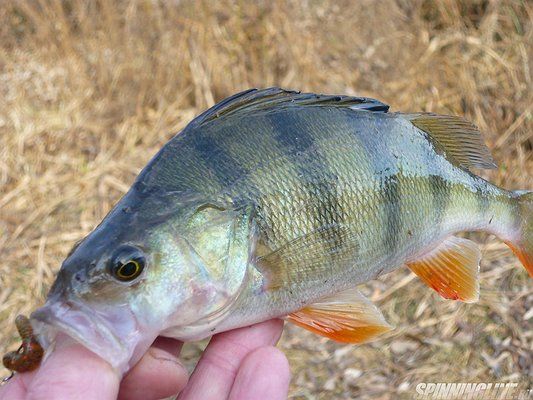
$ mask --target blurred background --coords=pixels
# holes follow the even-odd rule
[[[12,0],[0,4],[0,354],[19,345],[13,318],[42,304],[53,277],[72,245],[91,231],[129,187],[136,175],[158,149],[196,115],[224,97],[248,88],[276,86],[307,91],[375,97],[391,105],[391,111],[428,111],[466,116],[479,126],[500,168],[482,175],[507,189],[533,189],[533,2],[524,0],[380,0],[343,1],[325,0],[281,1],[106,1]],[[364,286],[363,291],[380,307],[395,330],[382,340],[363,346],[340,345],[288,325],[279,346],[289,357],[293,375],[290,396],[295,399],[390,399],[414,397],[418,382],[519,382],[527,386],[533,383],[533,282],[505,245],[487,235],[477,236],[483,251],[480,302],[470,305],[442,300],[405,268]],[[183,356],[191,369],[205,343],[187,344]]]

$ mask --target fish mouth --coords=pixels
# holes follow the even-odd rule
[[[47,302],[44,306],[33,312],[30,318],[34,333],[41,346],[47,350],[45,359],[51,354],[56,344],[58,337],[64,334],[83,345],[106,361],[122,375],[128,370],[140,359],[157,335],[153,336],[143,335],[131,310],[125,306],[112,311],[106,310],[101,312],[81,304],[70,304],[54,301],[56,302]]]

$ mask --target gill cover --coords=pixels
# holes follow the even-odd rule
[[[208,336],[212,328],[224,319],[245,285],[247,278],[247,271],[254,251],[255,235],[250,209],[225,209],[213,204],[205,204],[198,207],[181,229],[186,233],[173,239],[173,246],[177,246],[179,254],[183,255],[182,264],[191,269],[190,279],[191,293],[186,310],[176,304],[175,311],[160,334],[186,340],[195,340]]]
[[[195,201],[184,206],[174,215],[167,213],[168,207],[157,215],[158,220],[140,221],[147,216],[130,213],[137,229],[129,229],[120,210],[124,203],[117,205],[108,218],[76,248],[64,264],[45,305],[33,313],[31,321],[40,342],[49,354],[59,337],[66,341],[65,335],[79,342],[108,362],[122,374],[131,369],[147,350],[155,338],[160,335],[186,340],[208,336],[211,328],[225,318],[228,310],[240,293],[244,283],[251,251],[251,220],[249,211],[221,207],[204,202]],[[145,228],[141,233],[139,222]],[[167,218],[160,217],[166,212]],[[127,250],[124,255],[120,249]]]

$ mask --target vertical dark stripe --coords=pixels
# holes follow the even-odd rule
[[[361,147],[361,151],[367,157],[373,176],[380,179],[379,189],[374,193],[368,193],[364,197],[374,204],[368,204],[367,208],[377,207],[375,214],[380,216],[382,226],[382,234],[381,243],[384,251],[388,254],[395,254],[401,243],[402,211],[401,184],[408,184],[402,174],[399,163],[403,156],[386,135],[396,127],[391,124],[391,119],[377,117],[366,122],[366,131],[357,136]],[[366,133],[375,131],[375,134]],[[353,124],[353,119],[348,122]]]
[[[386,226],[384,242],[387,247],[386,251],[394,255],[399,246],[400,241],[401,217],[401,199],[400,184],[399,182],[400,176],[396,175],[384,178],[383,183],[383,205],[385,209]]]
[[[315,203],[316,209],[311,212],[314,217],[315,228],[319,229],[320,234],[329,253],[339,250],[344,244],[345,237],[343,233],[345,230],[342,225],[342,212],[339,195],[335,181],[329,181],[310,186],[308,186],[308,191],[319,200]]]
[[[316,132],[317,127],[311,124],[314,117],[313,110],[295,110],[288,109],[287,111],[270,114],[269,118],[273,129],[276,134],[275,138],[281,148],[293,165],[298,174],[299,183],[306,196],[305,213],[312,225],[311,229],[319,232],[324,249],[329,254],[337,253],[343,246],[345,239],[345,230],[341,227],[343,212],[337,188],[338,177],[335,172],[331,170],[329,162],[322,153],[317,139],[321,136],[329,136],[331,132]]]
[[[490,207],[490,199],[484,192],[483,188],[476,184],[477,187],[476,196],[478,211],[479,211],[481,215],[486,215]]]
[[[269,117],[270,122],[275,133],[275,138],[285,153],[291,155],[299,155],[311,148],[315,142],[315,138],[310,131],[308,122],[303,117],[308,114],[306,113],[288,109],[282,112],[275,112],[270,114]]]
[[[450,195],[450,189],[446,187],[446,183],[444,179],[440,176],[436,175],[429,175],[428,178],[429,180],[430,190],[435,218],[432,222],[435,226],[439,226],[442,222],[444,218],[446,211],[448,207],[448,202],[451,200]]]
[[[197,154],[197,158],[201,159],[208,169],[210,174],[215,177],[218,183],[223,187],[228,185],[248,172],[245,166],[243,165],[228,152],[226,146],[227,140],[220,140],[225,138],[225,132],[222,130],[213,132],[207,131],[197,133],[191,143],[191,151]]]

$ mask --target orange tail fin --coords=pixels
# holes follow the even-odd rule
[[[518,240],[513,242],[506,241],[506,244],[511,248],[533,279],[533,192],[518,192],[517,190],[516,194],[519,205],[520,220],[519,235]]]

